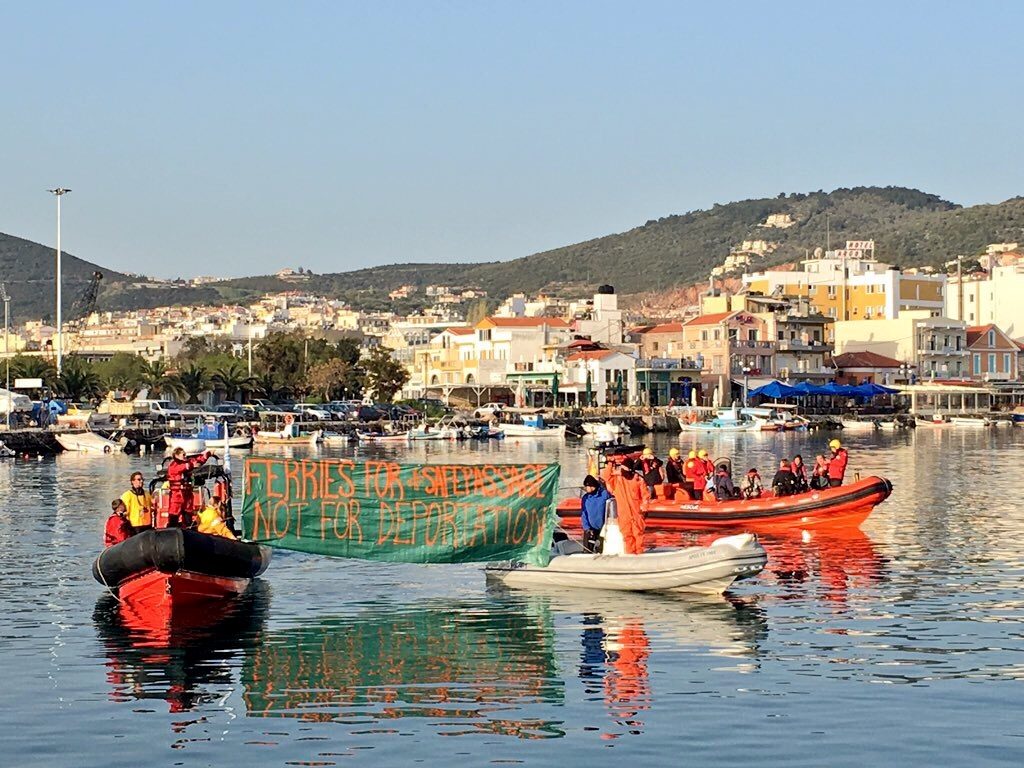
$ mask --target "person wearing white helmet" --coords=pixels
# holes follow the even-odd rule
[[[830,487],[836,487],[842,485],[849,457],[846,449],[842,447],[840,440],[833,438],[829,443],[829,447],[832,452],[832,456],[828,461],[828,469],[827,473]]]

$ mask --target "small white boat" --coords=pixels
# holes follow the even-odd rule
[[[984,428],[995,426],[993,422],[987,418],[983,417],[965,416],[952,416],[949,422],[954,426],[963,427]]]
[[[123,446],[119,443],[92,432],[81,432],[79,433],[56,433],[55,437],[57,441],[65,451],[75,452],[108,454],[122,452]]]
[[[336,447],[341,447],[348,446],[350,442],[350,439],[348,435],[331,432],[323,433],[321,440],[325,446]]]
[[[16,456],[16,453],[5,445],[1,440],[0,443],[0,458],[11,458]]]
[[[586,553],[578,542],[571,540],[558,542],[549,564],[543,567],[514,563],[494,564],[485,569],[487,579],[512,587],[565,587],[643,592],[648,591],[717,594],[724,592],[735,580],[757,575],[767,563],[767,554],[754,535],[747,533],[717,539],[708,546],[666,550],[655,550],[638,555]]]
[[[540,414],[521,415],[522,424],[504,424],[500,427],[506,438],[545,438],[564,439],[566,431],[566,425],[547,425]]]
[[[408,432],[392,433],[369,433],[356,431],[359,444],[383,444],[407,443],[411,440]]]
[[[263,432],[257,432],[253,437],[253,442],[258,445],[281,445],[314,446],[319,442],[321,435],[321,430],[316,430],[307,434],[300,434],[296,436],[284,435],[278,432],[265,433]]]
[[[614,435],[620,435],[627,436],[631,434],[630,428],[625,423],[615,423],[610,420],[602,422],[584,422],[580,425],[586,435],[597,435],[605,433],[610,433]]]
[[[459,436],[459,432],[455,427],[439,426],[431,428],[427,424],[423,424],[419,428],[412,430],[408,433],[410,441],[456,440]]]
[[[173,450],[179,447],[183,448],[190,455],[201,453],[208,449],[218,453],[223,452],[225,445],[225,440],[221,438],[208,439],[191,436],[165,436],[165,441],[169,450]],[[237,434],[227,438],[227,448],[232,449],[243,449],[251,447],[253,443],[252,435]]]
[[[877,428],[875,420],[869,419],[847,419],[843,418],[841,422],[844,431],[871,431]]]

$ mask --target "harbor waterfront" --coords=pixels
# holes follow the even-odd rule
[[[8,761],[18,766],[241,765],[365,765],[518,763],[569,766],[636,755],[652,766],[687,762],[847,765],[1019,764],[1024,729],[1016,715],[1024,671],[1023,516],[1016,492],[1024,429],[977,430],[948,427],[842,434],[851,455],[849,474],[885,476],[895,489],[859,528],[761,534],[769,564],[757,578],[739,582],[720,598],[620,594],[586,590],[504,591],[487,587],[481,565],[421,565],[333,559],[281,551],[245,596],[197,626],[146,627],[92,579],[88,568],[100,547],[110,500],[123,492],[134,469],[151,476],[161,457],[67,453],[41,460],[0,462],[0,538],[2,544],[0,648],[7,702],[0,730]],[[560,497],[576,493],[586,470],[586,442],[503,440],[333,447],[258,445],[255,456],[386,458],[409,463],[561,463]],[[699,446],[733,459],[735,474],[754,466],[769,476],[783,456],[823,454],[829,432],[647,435],[658,455]],[[650,533],[647,545],[690,543],[702,537],[686,533]],[[242,494],[238,459],[234,490]]]

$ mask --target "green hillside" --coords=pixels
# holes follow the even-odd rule
[[[517,291],[560,290],[586,292],[599,283],[611,283],[623,294],[643,292],[705,281],[711,269],[744,240],[769,240],[778,246],[758,267],[798,260],[830,240],[833,247],[840,247],[846,240],[875,239],[878,258],[904,266],[941,265],[958,254],[974,255],[991,242],[1024,240],[1024,198],[965,208],[927,193],[899,187],[864,187],[741,201],[651,221],[627,231],[508,261],[464,264],[400,264],[322,275],[302,283],[285,282],[273,276],[241,278],[201,287],[141,287],[126,275],[106,270],[99,306],[113,309],[247,300],[271,291],[306,290],[346,300],[360,309],[378,309],[392,306],[386,293],[401,285],[451,284],[484,288],[495,298]],[[7,280],[13,309],[23,318],[52,315],[53,250],[22,239],[0,234],[0,276]],[[70,256],[65,259],[67,306],[80,293],[95,266]],[[796,225],[783,230],[761,226],[770,214],[790,214]]]

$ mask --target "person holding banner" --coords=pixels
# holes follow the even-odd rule
[[[623,536],[626,554],[642,554],[644,550],[643,545],[643,537],[645,529],[645,513],[650,497],[646,483],[635,471],[635,462],[628,458],[619,463],[607,467],[606,486],[617,502],[618,524]]]
[[[600,553],[602,542],[600,536],[604,523],[607,502],[612,498],[611,494],[603,487],[598,479],[591,475],[587,475],[583,482],[584,493],[581,497],[581,523],[583,530],[582,544],[585,549],[590,552]]]

